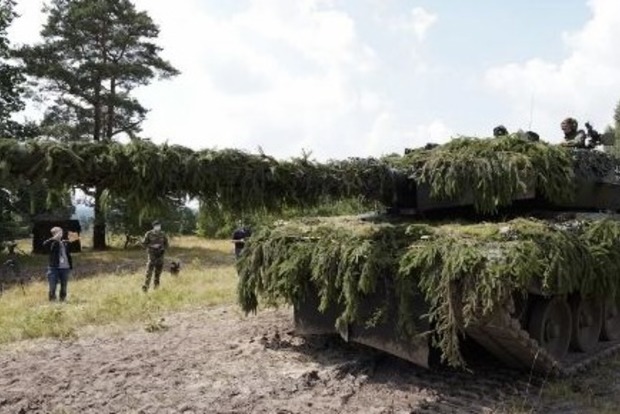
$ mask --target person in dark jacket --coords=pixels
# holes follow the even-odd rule
[[[73,265],[72,258],[68,248],[68,244],[69,240],[62,240],[63,229],[59,227],[53,227],[51,230],[52,237],[43,242],[43,247],[49,250],[49,259],[47,271],[47,276],[49,284],[49,301],[55,301],[57,297],[56,294],[57,286],[60,285],[59,300],[64,301],[67,295],[67,288],[69,275]]]
[[[232,237],[232,241],[234,244],[234,249],[235,257],[239,258],[242,252],[245,245],[246,240],[251,236],[251,232],[250,228],[244,225],[242,221],[239,221],[237,229],[233,233]]]
[[[147,269],[144,283],[142,287],[143,292],[147,292],[150,286],[151,279],[154,272],[154,288],[157,289],[160,283],[160,279],[163,269],[165,253],[169,246],[168,238],[165,232],[161,228],[161,224],[157,219],[153,223],[153,228],[145,233],[141,244],[147,249],[148,258],[147,265]]]

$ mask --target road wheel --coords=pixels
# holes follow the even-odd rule
[[[603,306],[601,302],[593,299],[585,299],[576,294],[570,301],[570,305],[572,313],[572,326],[571,349],[582,352],[589,352],[593,350],[598,342],[601,334],[601,330],[603,319]]]
[[[608,298],[603,308],[603,320],[601,334],[601,339],[607,341],[615,341],[620,339],[620,308],[618,299],[614,298]]]
[[[539,345],[543,348],[558,360],[562,359],[568,351],[571,335],[571,311],[565,299],[561,297],[554,297],[552,298],[542,298],[536,301],[533,306],[528,325],[528,330],[532,338],[538,341]]]

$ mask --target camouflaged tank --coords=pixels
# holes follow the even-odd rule
[[[503,363],[521,369],[566,374],[579,370],[620,348],[620,183],[617,158],[599,150],[566,148],[539,142],[527,142],[513,136],[495,139],[458,139],[442,146],[411,151],[407,155],[384,158],[392,170],[393,196],[382,211],[358,217],[309,218],[279,223],[258,232],[249,242],[239,263],[239,302],[246,312],[257,310],[259,298],[266,304],[292,303],[296,330],[299,335],[338,334],[347,341],[365,344],[429,368],[431,350],[437,350],[443,362],[453,366],[466,366],[461,347],[465,339],[475,341]]]

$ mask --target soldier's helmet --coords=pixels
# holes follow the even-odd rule
[[[526,137],[529,141],[536,142],[540,140],[540,135],[537,133],[533,131],[526,131],[525,136],[526,134]]]
[[[576,119],[570,117],[565,119],[561,122],[561,127],[562,131],[567,132],[577,131],[578,127],[578,123]]]
[[[439,146],[439,144],[435,143],[428,143],[422,148],[425,150],[431,150]]]
[[[503,125],[498,125],[500,126],[496,126],[493,130],[493,135],[494,137],[498,137],[508,135],[508,131],[506,127]]]

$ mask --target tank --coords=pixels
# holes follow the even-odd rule
[[[238,263],[240,306],[247,312],[256,311],[260,301],[267,305],[292,304],[296,332],[300,335],[338,334],[345,340],[379,349],[428,368],[436,354],[442,363],[457,367],[467,366],[462,344],[472,340],[501,362],[514,368],[548,374],[571,374],[620,349],[620,277],[620,183],[617,158],[597,149],[573,149],[509,136],[494,139],[458,138],[447,144],[383,158],[381,162],[390,171],[389,196],[379,190],[384,205],[379,211],[356,217],[306,218],[261,229],[250,239]]]

